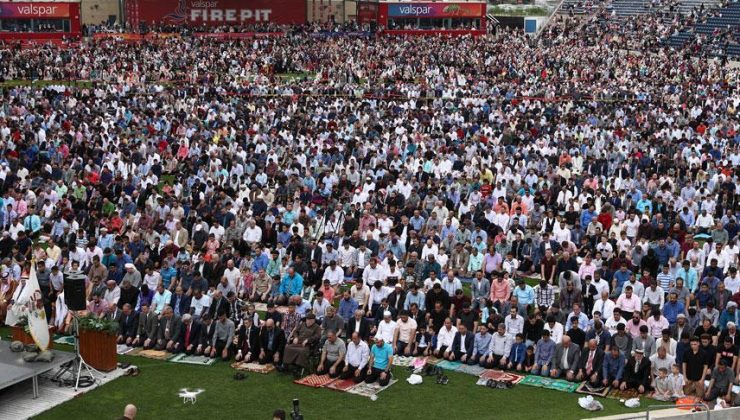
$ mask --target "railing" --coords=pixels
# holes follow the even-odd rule
[[[647,407],[646,414],[646,420],[650,420],[650,410],[669,408],[690,408],[694,409],[703,408],[706,414],[707,420],[711,419],[710,409],[708,405],[702,401],[701,401],[690,404],[675,404],[651,405]]]
[[[535,39],[538,39],[541,33],[543,33],[544,28],[547,27],[554,16],[558,15],[559,12],[565,0],[561,0],[558,4],[554,9],[545,22],[540,28],[539,26],[535,35]]]

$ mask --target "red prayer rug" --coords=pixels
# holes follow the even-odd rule
[[[500,370],[488,369],[481,373],[479,377],[485,379],[491,379],[495,381],[502,381],[511,382],[512,384],[516,384],[523,380],[525,376],[517,374]]]
[[[350,379],[337,379],[323,386],[326,388],[344,392],[348,390],[356,385],[351,377]]]
[[[330,378],[329,374],[321,375],[312,374],[300,379],[294,381],[294,383],[311,387],[317,388],[325,386],[329,383],[334,381],[334,378]]]

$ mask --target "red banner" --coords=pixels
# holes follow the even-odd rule
[[[0,4],[0,18],[64,18],[70,16],[70,3],[32,2],[14,2],[6,3],[4,2]]]
[[[138,25],[140,21],[150,24],[201,25],[205,24],[210,26],[260,24],[270,23],[281,24],[302,24],[306,22],[306,5],[305,0],[127,0],[127,4],[132,3],[128,8],[137,10],[135,16],[129,15],[129,24]]]
[[[93,39],[117,39],[127,41],[134,41],[153,40],[171,38],[179,38],[181,34],[173,33],[149,33],[145,34],[129,33],[93,33]]]

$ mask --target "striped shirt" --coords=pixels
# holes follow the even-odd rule
[[[670,273],[671,272],[667,273],[660,272],[657,276],[656,278],[659,286],[664,290],[668,290],[674,282],[674,276]]]

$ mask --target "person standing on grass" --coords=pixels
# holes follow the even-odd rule
[[[682,367],[685,384],[684,391],[686,395],[695,395],[700,397],[704,395],[704,377],[708,367],[706,353],[700,348],[700,339],[693,336],[690,340],[690,348],[684,353]]]

